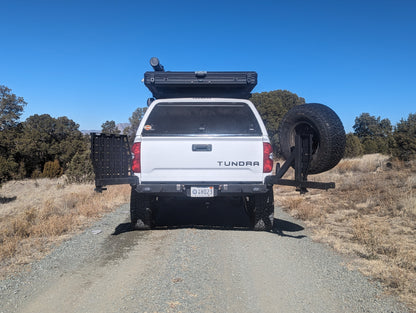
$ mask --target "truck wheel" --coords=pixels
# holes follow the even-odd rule
[[[336,166],[342,158],[344,154],[346,139],[344,128],[341,121],[335,112],[327,106],[316,103],[307,104],[296,106],[287,112],[280,123],[278,133],[280,153],[284,158],[288,159],[291,153],[291,149],[295,144],[295,135],[304,133],[308,134],[312,134],[312,159],[308,170],[308,174],[316,174],[324,172]]]
[[[153,220],[152,203],[154,202],[151,196],[139,193],[132,188],[130,205],[130,209],[131,223],[133,229],[140,230],[145,230],[150,229],[154,226]]]
[[[274,202],[273,191],[272,186],[265,194],[261,194],[255,195],[253,201],[253,205],[249,208],[251,209],[250,216],[251,221],[252,229],[256,231],[268,231],[272,230],[273,226],[274,214]]]

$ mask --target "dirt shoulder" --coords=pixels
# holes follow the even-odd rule
[[[33,261],[44,257],[55,246],[86,227],[106,213],[123,203],[129,202],[130,186],[111,186],[106,193],[100,194],[95,193],[93,184],[66,184],[64,179],[39,179],[35,180],[12,181],[4,184],[0,190],[0,197],[2,201],[0,208],[0,277],[4,277],[13,273],[17,273],[30,265]]]
[[[329,172],[310,177],[318,181],[336,181],[336,189],[326,192],[310,190],[308,194],[301,196],[288,188],[282,187],[276,188],[276,202],[293,216],[303,220],[312,234],[313,239],[328,244],[340,253],[353,257],[354,261],[349,263],[349,267],[357,269],[369,277],[382,283],[387,291],[397,296],[416,311],[416,162],[407,163],[390,161],[388,157],[380,155],[367,155],[361,158],[342,160],[338,166]]]

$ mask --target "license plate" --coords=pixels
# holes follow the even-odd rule
[[[191,187],[190,191],[191,197],[214,197],[214,187]]]

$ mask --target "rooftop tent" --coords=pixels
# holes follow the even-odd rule
[[[151,58],[151,64],[156,71],[144,73],[144,82],[146,86],[152,93],[154,98],[158,99],[173,98],[205,97],[249,99],[252,91],[257,83],[257,73],[253,71],[241,72],[207,72],[203,71],[191,72],[178,72],[164,71],[163,67],[156,58]]]

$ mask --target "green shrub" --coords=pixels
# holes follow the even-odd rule
[[[401,160],[407,161],[416,158],[416,114],[409,114],[408,119],[400,121],[395,128],[393,135],[394,141],[394,145],[392,149],[393,155],[397,157]]]
[[[11,156],[7,159],[1,156],[0,157],[0,183],[9,180],[14,177],[14,175],[18,169],[19,166],[14,160]]]
[[[70,163],[66,172],[67,180],[68,183],[83,183],[90,182],[94,181],[94,173],[89,151],[86,151],[82,153],[76,153],[72,159]]]
[[[351,133],[350,133],[346,135],[346,145],[345,150],[344,157],[349,158],[358,157],[363,155],[364,151],[363,147],[358,137],[358,136],[355,135]]]
[[[366,137],[361,139],[361,142],[364,150],[364,154],[373,154],[378,153],[386,155],[390,154],[389,153],[390,148],[389,148],[391,140],[391,136],[387,137]]]

